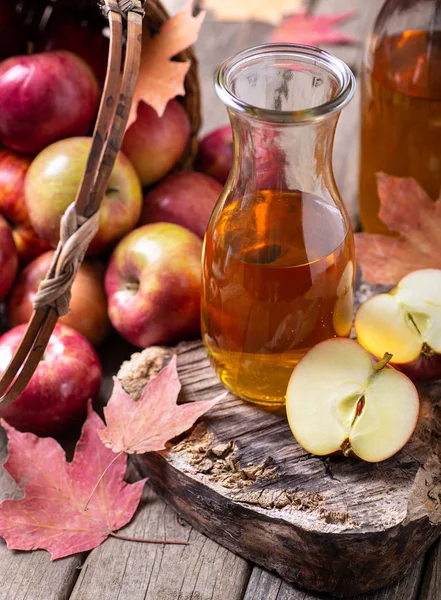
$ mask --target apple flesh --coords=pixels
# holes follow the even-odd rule
[[[91,70],[83,60],[71,52],[57,51],[9,58],[0,64],[0,138],[3,144],[13,150],[26,153],[36,153],[57,140],[68,137],[85,135],[91,127],[97,110],[99,97],[97,81]]]
[[[4,218],[0,216],[0,301],[7,295],[14,281],[18,267],[18,257],[12,233],[10,227]]]
[[[150,185],[167,175],[180,160],[188,143],[191,130],[188,114],[177,100],[173,99],[168,102],[164,114],[160,118],[152,108],[142,101],[138,104],[137,119],[128,129],[124,138],[122,149],[134,166],[144,187]]]
[[[27,211],[25,200],[24,183],[26,174],[32,161],[32,156],[20,155],[3,148],[0,152],[0,211],[11,225],[12,231],[20,262],[26,264],[50,248],[49,244],[40,239],[32,227]]]
[[[86,165],[91,145],[92,138],[79,137],[59,141],[46,148],[33,161],[26,176],[25,185],[26,206],[31,223],[38,235],[53,247],[57,246],[59,239],[59,228],[61,219],[66,209],[75,199]],[[115,164],[101,205],[99,228],[88,249],[88,254],[100,253],[112,247],[116,241],[134,228],[140,217],[142,206],[142,190],[137,174],[128,159],[120,151]]]
[[[353,454],[369,463],[385,460],[395,454],[407,443],[416,427],[419,411],[419,396],[414,384],[402,373],[385,365],[387,359],[375,364],[367,351],[354,340],[341,338],[328,340],[317,345],[306,354],[295,367],[287,388],[286,407],[289,425],[298,443],[310,453],[321,456],[340,452],[347,456]]]
[[[372,297],[361,305],[355,317],[355,329],[358,341],[375,356],[381,356],[386,348],[393,356],[391,364],[405,373],[414,381],[422,381],[441,378],[441,270],[433,269],[424,269],[410,273],[404,277],[392,291]]]
[[[195,234],[178,225],[167,223],[156,223],[141,227],[127,235],[118,245],[112,255],[106,274],[105,287],[108,298],[108,314],[115,329],[127,340],[140,348],[195,337],[200,331],[200,298],[202,242]]]
[[[102,373],[98,356],[88,341],[80,333],[65,325],[57,324],[45,351],[44,356],[27,386],[14,403],[7,407],[0,409],[0,416],[13,426],[22,431],[30,431],[40,436],[59,435],[85,418],[88,400],[96,396],[100,388]],[[27,325],[20,325],[4,334],[0,339],[0,372],[4,372],[22,339]]]
[[[166,222],[178,224],[188,229],[203,239],[212,212],[218,200],[223,188],[215,179],[201,173],[193,172],[183,172],[169,175],[145,196],[140,223],[145,224],[159,222]]]
[[[195,162],[195,169],[212,177],[224,185],[227,180],[232,166],[233,158],[233,138],[231,125],[227,125],[216,130],[205,136],[200,142],[197,156]]]
[[[95,346],[100,345],[110,332],[110,322],[107,315],[107,303],[104,288],[104,269],[102,264],[96,261],[86,260],[81,265],[74,280],[71,292],[70,312],[59,319],[59,322],[69,326],[78,331]],[[7,304],[7,313],[9,325],[13,327],[29,321],[33,312],[33,304],[40,282],[45,278],[54,257],[54,251],[49,251],[32,261],[19,275],[14,285]]]

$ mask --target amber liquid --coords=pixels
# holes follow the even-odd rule
[[[353,238],[337,208],[312,195],[296,191],[281,191],[265,190],[248,197],[232,200],[215,211],[205,238],[203,268],[202,321],[203,338],[215,368],[224,385],[241,398],[263,404],[283,404],[292,369],[306,351],[319,342],[332,337],[350,335],[353,301]]]
[[[388,228],[378,219],[379,201],[377,192],[376,173],[381,172],[400,177],[414,177],[434,200],[439,197],[441,185],[441,32],[407,31],[401,34],[388,37],[381,42],[375,53],[372,72],[365,72],[362,93],[362,125],[361,168],[359,194],[361,223],[364,230],[373,233],[388,233]]]

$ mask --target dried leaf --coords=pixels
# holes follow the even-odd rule
[[[127,458],[124,454],[115,460],[115,455],[99,441],[98,431],[105,426],[99,417],[89,406],[89,413],[83,427],[81,437],[76,447],[74,459],[71,463],[66,462],[65,452],[53,438],[40,438],[30,433],[20,433],[3,421],[8,437],[9,455],[4,467],[25,493],[24,498],[17,500],[5,500],[0,505],[0,535],[6,539],[8,548],[22,550],[45,549],[50,552],[52,559],[56,559],[95,548],[113,532],[118,530],[130,521],[139,503],[145,480],[130,484],[124,482]],[[110,462],[115,461],[100,482],[96,492],[90,500],[87,512],[85,506],[96,481]]]
[[[339,14],[323,15],[313,15],[305,12],[293,15],[284,20],[282,24],[272,34],[271,41],[279,43],[296,43],[317,46],[325,44],[344,44],[357,43],[359,40],[355,37],[335,29],[335,25],[346,22],[355,16],[355,11],[350,10]]]
[[[164,450],[166,442],[189,429],[197,419],[214,406],[219,399],[195,402],[181,405],[175,404],[181,387],[179,381],[176,366],[176,356],[174,356],[168,365],[154,378],[145,387],[139,400],[135,401],[123,389],[119,381],[114,377],[114,388],[110,399],[104,411],[107,427],[99,432],[102,442],[115,452],[141,453]]]
[[[201,26],[205,16],[205,12],[201,12],[194,18],[192,14],[193,0],[189,0],[185,8],[164,22],[159,33],[143,43],[143,47],[140,71],[128,122],[127,128],[136,121],[138,104],[143,101],[152,107],[160,117],[163,114],[168,101],[178,95],[185,95],[184,82],[187,73],[190,67],[190,61],[180,62],[171,59],[175,56],[195,43]]]
[[[204,0],[204,8],[212,11],[217,20],[226,21],[247,21],[252,20],[270,23],[277,26],[285,16],[303,10],[304,4],[304,0]]]
[[[441,236],[441,198],[434,202],[415,179],[394,177],[378,172],[377,179],[381,206],[378,217],[390,229],[399,233],[400,237],[394,237],[364,233],[356,234],[356,257],[362,268],[364,279],[370,282],[392,286],[407,274],[415,270],[429,268],[441,268],[440,240]]]

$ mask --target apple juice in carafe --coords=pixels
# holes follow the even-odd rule
[[[202,334],[209,356],[223,384],[241,398],[260,404],[275,405],[284,403],[288,382],[294,366],[308,350],[321,341],[338,336],[348,336],[351,331],[353,303],[354,253],[352,229],[333,178],[331,161],[333,137],[340,110],[353,94],[354,79],[345,64],[322,51],[303,47],[269,45],[246,51],[224,64],[219,71],[217,90],[229,109],[234,134],[235,162],[229,179],[210,220],[204,242],[202,300]]]
[[[391,233],[378,216],[380,205],[377,189],[376,173],[382,172],[399,177],[414,177],[430,196],[435,200],[439,197],[441,186],[441,0],[387,0],[378,18],[365,62],[362,78],[362,127],[359,190],[360,218],[364,230],[373,233]]]
[[[352,238],[339,211],[312,194],[281,190],[260,190],[253,195],[227,202],[212,230],[208,231],[205,242],[205,279],[202,323],[205,342],[222,381],[239,396],[266,403],[283,401],[288,381],[294,366],[306,351],[322,340],[338,335],[347,336],[351,330],[353,299],[352,290],[353,268],[352,257],[353,253]]]

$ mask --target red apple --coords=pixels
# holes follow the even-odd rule
[[[8,224],[4,218],[0,216],[0,301],[4,298],[9,291],[12,285],[16,275],[18,267],[18,258],[13,237],[12,232]]]
[[[78,137],[59,141],[43,150],[34,160],[26,176],[25,185],[26,204],[31,223],[38,235],[55,248],[59,240],[59,227],[61,218],[67,208],[75,199],[86,164],[91,145],[91,138]],[[117,158],[100,210],[100,222],[99,229],[91,243],[88,252],[90,254],[98,253],[108,249],[119,239],[134,228],[140,217],[142,206],[142,190],[137,174],[128,159],[120,152]]]
[[[140,224],[145,224],[157,222],[166,222],[178,224],[188,229],[203,239],[213,209],[222,191],[222,186],[213,178],[198,172],[172,173],[145,196]]]
[[[107,314],[107,303],[104,288],[104,270],[102,265],[96,261],[85,260],[80,267],[73,284],[70,306],[71,311],[58,321],[77,330],[95,346],[99,345],[106,337],[110,331],[110,324]],[[28,322],[33,312],[33,302],[40,283],[45,276],[51,264],[55,251],[49,251],[39,257],[32,262],[20,273],[9,297],[7,307],[8,320],[11,327]]]
[[[25,51],[26,41],[24,33],[24,29],[19,22],[18,15],[15,9],[15,3],[11,0],[0,0],[0,61],[7,57]]]
[[[269,127],[253,133],[252,143],[247,144],[242,157],[243,163],[240,170],[241,175],[247,180],[253,177],[256,187],[263,190],[283,188],[287,188],[285,169],[287,161],[285,153],[278,144],[279,134],[274,128]],[[195,163],[195,169],[213,177],[224,185],[231,170],[234,158],[234,146],[231,126],[225,126],[214,131],[206,136],[200,143]],[[242,168],[244,164],[253,166],[253,171],[249,173]],[[247,157],[247,152],[252,155]]]
[[[233,139],[231,126],[227,125],[216,130],[205,136],[200,142],[198,152],[195,163],[195,169],[208,175],[218,180],[221,184],[225,184],[231,169],[233,160]]]
[[[21,152],[36,153],[55,141],[67,137],[85,135],[91,127],[98,107],[98,84],[91,70],[84,61],[71,52],[58,51],[9,58],[0,64],[0,140],[9,148]]]
[[[24,182],[26,173],[32,161],[31,156],[20,155],[3,148],[0,152],[0,211],[6,218],[11,225],[12,231],[20,262],[24,264],[35,258],[50,248],[49,244],[40,239],[32,228],[25,203]]]
[[[122,148],[134,166],[141,180],[143,186],[151,185],[163,177],[175,166],[182,156],[187,145],[190,135],[190,121],[187,113],[177,100],[171,99],[168,104],[162,117],[158,117],[154,109],[143,102],[139,103],[136,122],[131,125],[125,135]]]
[[[80,333],[65,325],[57,324],[43,357],[28,385],[14,403],[0,410],[0,416],[20,431],[30,431],[40,436],[57,435],[67,430],[85,417],[88,400],[95,397],[100,388],[102,373],[98,357],[92,346]],[[26,325],[20,325],[4,334],[0,339],[0,372],[4,371],[9,363],[25,332]]]
[[[65,10],[61,11],[55,11],[51,16],[47,25],[41,33],[36,45],[36,52],[45,52],[59,50],[67,50],[74,53],[83,59],[94,72],[101,90],[104,84],[107,68],[109,45],[109,40],[103,35],[101,30],[99,30],[86,21],[79,20],[72,14],[65,14]]]
[[[144,348],[150,345],[166,343],[189,338],[198,334],[200,326],[200,292],[202,243],[198,237],[184,228],[174,224],[164,223],[156,223],[138,228],[126,236],[118,245],[112,255],[105,278],[105,287],[108,298],[108,308],[110,320],[119,333],[132,344]]]

